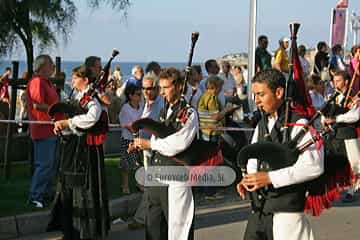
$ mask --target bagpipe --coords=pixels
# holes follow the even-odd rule
[[[50,116],[54,116],[57,113],[66,113],[71,117],[75,115],[82,114],[86,112],[86,106],[88,102],[98,95],[99,92],[104,92],[105,88],[110,84],[112,80],[109,81],[108,78],[110,70],[112,60],[119,54],[118,50],[114,49],[110,58],[104,67],[95,79],[95,80],[90,82],[89,87],[86,93],[85,92],[80,100],[72,99],[73,94],[75,91],[74,87],[71,91],[68,98],[64,102],[60,102],[53,105],[49,108],[48,113]]]
[[[293,67],[294,67],[291,56],[290,65],[290,75],[286,85],[285,94],[285,118],[284,125],[281,130],[283,134],[282,143],[277,143],[269,141],[262,141],[246,146],[240,150],[237,156],[237,163],[243,175],[246,174],[248,159],[253,158],[258,160],[258,171],[264,171],[266,172],[291,166],[297,162],[300,154],[306,150],[312,145],[335,131],[336,124],[326,127],[299,146],[298,143],[310,129],[315,120],[330,108],[330,104],[335,100],[339,93],[335,92],[324,105],[321,109],[316,112],[308,122],[302,128],[292,140],[290,136],[289,128],[295,124],[288,122],[292,102],[291,96],[295,96],[294,92],[289,91],[288,87],[294,86],[294,81],[291,83],[294,72]],[[332,201],[339,198],[339,190],[351,184],[351,169],[345,168],[343,174],[333,176],[329,176],[325,181],[323,178],[321,183],[313,184],[315,180],[308,183],[299,184],[275,189],[271,184],[256,191],[262,196],[263,201],[267,201],[269,206],[275,206],[281,209],[279,205],[283,201],[277,201],[280,199],[300,201],[299,197],[305,197],[305,191],[308,193],[304,203],[304,210],[310,212],[314,215],[319,215],[323,209],[330,207]],[[300,24],[291,24],[290,29],[292,36],[292,48],[297,45],[293,43]],[[297,49],[292,49],[293,53]],[[265,120],[267,116],[262,116]]]
[[[348,90],[345,97],[345,102],[344,100],[343,106],[346,107],[350,108],[354,101],[354,99],[358,100],[357,98],[359,97],[360,93],[360,91],[354,93],[352,97],[353,90],[352,92],[354,84],[357,78],[358,72],[360,65],[360,60],[359,60],[356,65],[355,67],[354,65],[354,71],[349,85]]]
[[[298,141],[302,139],[308,132],[312,124],[318,117],[323,115],[328,109],[330,104],[336,98],[339,93],[335,92],[324,105],[301,129],[288,143],[278,143],[267,141],[262,141],[252,144],[246,146],[241,149],[237,156],[237,164],[244,176],[247,172],[247,164],[249,159],[253,158],[258,160],[258,171],[263,171],[267,172],[291,166],[297,162],[300,155],[312,145],[332,134],[336,131],[336,124],[330,125],[322,129],[305,142],[298,146]],[[339,191],[350,185],[354,176],[350,167],[346,166],[339,172],[344,171],[343,174],[333,172],[334,176],[319,177],[318,179],[311,181],[303,186],[303,191],[308,190],[304,210],[311,213],[315,216],[319,216],[323,209],[331,207],[331,202],[339,198]],[[276,201],[282,198],[296,193],[300,189],[297,187],[284,187],[275,189],[272,185],[270,185],[258,190],[258,192],[263,198],[263,200],[268,201],[273,205],[278,204]],[[337,171],[341,169],[334,169]]]
[[[217,144],[209,142],[196,138],[195,138],[187,149],[180,153],[171,157],[175,161],[184,166],[194,166],[201,165],[212,166],[221,164],[223,160],[220,148]],[[156,138],[164,138],[178,131],[178,130],[171,126],[167,126],[164,122],[160,122],[147,118],[134,121],[129,128],[136,138],[139,134],[139,130],[151,132]],[[175,121],[185,122],[189,114],[190,105],[191,104],[185,101],[184,94],[189,76],[190,78],[192,60],[194,48],[199,36],[199,32],[193,32],[191,36],[191,45],[189,57],[185,72],[185,77],[180,102],[180,106]],[[169,105],[165,102],[165,108]]]
[[[307,122],[295,136],[294,138],[287,143],[278,143],[267,141],[262,141],[248,145],[242,148],[237,156],[237,163],[239,167],[243,174],[246,174],[246,169],[247,163],[249,158],[255,158],[259,160],[260,164],[260,170],[264,171],[268,171],[275,170],[293,165],[297,160],[300,154],[306,150],[310,146],[320,140],[325,136],[333,131],[334,131],[334,127],[330,126],[311,138],[300,146],[297,146],[297,144],[305,135],[314,122],[318,117],[323,115],[328,109],[331,103],[339,94],[339,92],[335,92],[328,100],[321,109],[319,109],[315,115]]]
[[[57,103],[51,106],[48,111],[49,116],[56,120],[55,115],[59,113],[63,113],[68,115],[68,117],[72,117],[76,115],[83,114],[87,113],[87,104],[96,97],[100,101],[98,94],[104,92],[106,87],[112,80],[108,81],[111,63],[114,58],[119,54],[118,50],[114,49],[111,56],[109,60],[101,71],[98,75],[95,80],[90,82],[88,90],[82,96],[80,100],[76,99],[72,99],[72,95],[75,90],[73,88],[67,100],[66,101]],[[95,125],[88,129],[76,128],[80,132],[87,132],[87,143],[90,145],[101,145],[105,140],[105,135],[108,130],[108,117],[107,112],[103,110],[101,113],[99,121],[96,122]],[[67,141],[60,131],[59,134],[64,141]]]
[[[194,139],[188,148],[181,152],[170,158],[181,165],[186,166],[196,166],[201,165],[212,166],[221,164],[223,161],[220,148],[216,143],[210,142],[205,141],[200,139]],[[175,133],[177,130],[171,126],[167,126],[161,122],[156,121],[148,118],[144,118],[133,122],[130,129],[133,133],[137,134],[140,130],[149,132],[158,138],[164,138],[170,135]]]
[[[299,149],[295,148],[297,141],[305,135],[309,127],[322,112],[318,111],[293,140],[288,145],[289,139],[288,123],[292,99],[290,97],[294,95],[295,85],[293,78],[293,61],[291,56],[289,65],[291,66],[290,70],[289,79],[287,79],[285,89],[285,114],[284,125],[282,129],[284,144],[279,144],[268,141],[251,144],[241,149],[237,156],[237,160],[238,166],[245,175],[246,171],[246,166],[249,158],[255,158],[266,164],[269,170],[273,170],[291,165],[296,161],[299,154],[300,154]],[[291,37],[292,41],[296,41],[296,35],[300,26],[298,23],[290,24]],[[261,117],[266,120],[266,116],[260,108]],[[331,99],[332,101],[338,95],[337,91]],[[322,110],[327,108],[329,104],[325,104]],[[291,55],[296,50],[291,49]],[[295,45],[292,42],[292,47]],[[266,134],[269,135],[268,131]],[[277,160],[279,158],[282,160]]]

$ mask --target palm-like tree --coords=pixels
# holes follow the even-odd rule
[[[88,0],[89,5],[93,8],[97,8],[100,7],[101,4],[109,4],[111,5],[113,9],[122,10],[120,11],[127,9],[131,4],[130,0]]]
[[[47,46],[57,45],[56,35],[61,35],[66,41],[69,35],[67,33],[71,28],[75,22],[76,7],[71,0],[38,0],[34,1],[28,0],[2,0],[0,6],[0,22],[2,23],[0,26],[0,39],[6,39],[10,37],[11,41],[5,41],[6,45],[4,45],[3,50],[4,54],[11,52],[12,48],[22,42],[25,48],[27,60],[28,73],[32,72],[34,44],[36,42],[39,48],[42,49]]]
[[[33,60],[34,44],[41,49],[58,45],[57,37],[62,37],[65,43],[69,39],[72,28],[76,21],[76,15],[77,9],[73,0],[0,0],[0,55],[5,55],[11,53],[14,47],[19,46],[21,42],[25,48],[27,60],[27,68],[29,73],[32,73]],[[93,8],[100,7],[101,4],[110,4],[114,9],[123,10],[127,8],[130,4],[130,0],[88,0],[89,6]]]

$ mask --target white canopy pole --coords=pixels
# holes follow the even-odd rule
[[[332,41],[333,25],[334,17],[335,11],[334,13],[335,9],[333,7],[331,10],[330,28],[330,32],[329,45],[330,49],[331,49],[333,45]]]
[[[249,27],[249,32],[248,53],[248,80],[247,78],[248,84],[248,97],[250,110],[252,111],[254,108],[253,98],[251,92],[252,88],[251,84],[251,80],[255,74],[255,56],[256,40],[257,18],[257,0],[250,0],[250,6]]]

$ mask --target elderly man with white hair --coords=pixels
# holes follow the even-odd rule
[[[160,113],[164,106],[164,101],[163,97],[159,95],[160,92],[158,76],[153,71],[149,71],[144,77],[142,83],[142,89],[145,100],[145,104],[143,112],[141,118],[150,118],[158,122],[160,118]],[[146,210],[147,188],[144,188],[144,194],[132,221],[128,225],[129,230],[135,230],[141,227],[144,227],[145,221]],[[149,166],[151,160],[152,152],[148,150],[143,150],[144,166],[146,170]],[[144,131],[140,131],[140,136],[143,138],[150,139],[152,134],[148,132]]]
[[[34,173],[31,180],[29,200],[29,203],[38,208],[43,208],[46,201],[51,199],[53,193],[52,188],[52,181],[56,172],[55,155],[55,151],[57,143],[57,137],[52,130],[53,126],[51,125],[37,124],[30,124],[30,136],[34,145],[34,160],[35,166]],[[47,114],[49,106],[50,106],[60,101],[55,87],[49,79],[52,74],[53,74],[55,67],[51,58],[49,55],[40,55],[35,59],[34,68],[35,73],[27,84],[26,95],[27,110],[28,112],[29,120],[36,121],[50,121],[51,117]]]

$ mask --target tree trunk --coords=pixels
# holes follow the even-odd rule
[[[32,38],[28,36],[29,37],[26,42],[25,44],[27,60],[27,68],[28,76],[31,76],[33,72],[33,64],[34,60],[33,51],[33,47]]]
[[[33,46],[33,40],[31,28],[30,12],[29,9],[26,9],[25,14],[24,13],[26,20],[26,24],[23,26],[25,34],[25,39],[23,39],[26,50],[27,60],[27,66],[28,76],[30,76],[31,77],[33,73],[33,63],[34,59],[33,52],[34,51]]]

